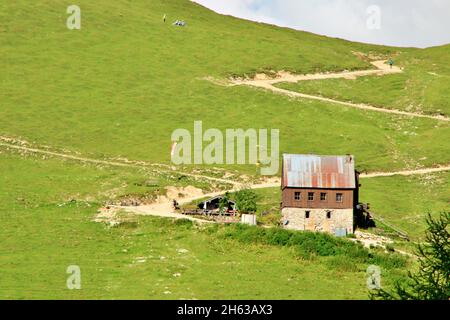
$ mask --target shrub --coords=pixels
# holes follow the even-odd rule
[[[419,244],[417,248],[418,259],[420,267],[417,272],[408,274],[408,281],[396,281],[394,291],[388,291],[381,289],[368,293],[372,299],[387,299],[391,300],[395,299],[406,300],[448,300],[450,296],[450,212],[442,212],[439,217],[434,220],[429,213],[426,221],[427,225],[426,240],[425,244]]]
[[[266,234],[266,240],[268,244],[275,245],[279,245],[283,246],[287,245],[292,235],[292,233],[284,229],[273,228],[273,229],[268,230]]]
[[[261,243],[271,245],[284,246],[293,247],[297,256],[309,260],[316,256],[325,257],[335,257],[340,256],[355,264],[359,263],[364,264],[374,264],[386,268],[402,268],[406,266],[406,258],[397,254],[388,254],[380,252],[371,252],[359,243],[355,243],[346,239],[336,238],[329,234],[306,231],[294,231],[278,228],[263,229],[259,227],[240,224],[226,226],[225,237],[235,239],[247,243]],[[339,263],[344,264],[341,262],[334,262]]]
[[[237,224],[229,227],[225,233],[225,236],[231,238],[247,243],[256,243],[261,242],[265,243],[265,230],[257,227],[241,224]]]
[[[245,189],[238,191],[235,195],[236,204],[239,211],[244,214],[254,214],[257,210],[257,205],[256,203],[258,199],[258,195],[252,190],[248,189]]]
[[[258,222],[260,222],[265,225],[274,226],[279,226],[280,224],[281,215],[279,211],[273,211],[265,215],[260,215],[258,218]]]

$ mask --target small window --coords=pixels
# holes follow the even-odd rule
[[[308,192],[308,201],[313,201],[314,199],[314,192]]]
[[[343,202],[343,194],[341,193],[337,193],[336,196],[336,202]]]
[[[301,193],[299,192],[295,192],[294,194],[294,198],[296,201],[300,201],[301,199]]]
[[[310,211],[305,211],[305,218],[308,219],[310,218]]]
[[[331,219],[331,211],[327,211],[326,215],[327,219]]]
[[[322,201],[326,201],[327,199],[327,193],[321,193],[320,196],[320,200]]]

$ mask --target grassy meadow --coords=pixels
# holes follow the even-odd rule
[[[0,5],[0,56],[2,94],[0,98],[0,135],[18,138],[41,145],[80,153],[93,158],[123,158],[161,163],[170,163],[171,132],[178,128],[192,129],[194,120],[202,120],[205,128],[257,128],[280,129],[281,152],[333,154],[355,153],[361,170],[383,170],[421,165],[428,166],[449,161],[448,142],[450,135],[448,124],[426,119],[412,119],[345,108],[315,101],[293,100],[245,87],[222,87],[208,81],[204,77],[225,79],[231,75],[249,75],[267,70],[287,70],[302,73],[364,69],[371,67],[369,63],[358,58],[351,52],[362,52],[388,56],[396,52],[396,48],[360,44],[218,15],[189,1],[180,0],[158,1],[136,1],[130,6],[127,1],[79,1],[82,14],[82,30],[68,30],[65,25],[67,2],[43,0],[38,4],[25,1],[5,2]],[[170,21],[183,18],[189,25],[183,28],[172,26]],[[237,170],[251,173],[255,171],[253,166],[235,166]],[[168,21],[163,24],[162,15],[168,14]],[[430,139],[440,143],[429,144]]]
[[[386,286],[405,275],[403,269],[407,262],[395,255],[386,255],[375,252],[371,254],[346,240],[341,240],[338,245],[349,250],[335,256],[330,253],[313,253],[297,246],[285,246],[282,242],[257,241],[250,236],[260,229],[240,230],[234,227],[216,226],[199,227],[188,222],[152,217],[135,217],[116,227],[92,221],[101,202],[108,198],[116,179],[122,181],[134,181],[136,173],[127,169],[114,169],[59,161],[50,159],[45,161],[31,157],[26,158],[2,154],[0,168],[3,174],[0,189],[0,208],[2,215],[0,238],[2,252],[0,262],[0,299],[258,299],[367,299],[365,268],[375,259],[384,266]],[[81,270],[81,290],[68,290],[66,268],[71,265],[78,265]],[[359,263],[348,263],[347,254],[358,255]],[[309,253],[308,258],[298,252]],[[328,240],[333,251],[333,240]]]
[[[0,1],[0,136],[28,142],[28,146],[96,159],[126,159],[156,164],[170,164],[171,133],[178,128],[193,130],[194,121],[203,120],[203,129],[252,128],[280,129],[280,153],[353,154],[359,171],[386,171],[449,164],[450,127],[447,122],[399,116],[352,109],[323,102],[289,98],[249,87],[227,87],[211,81],[280,70],[302,73],[368,69],[372,65],[353,54],[359,52],[385,57],[395,56],[396,62],[405,68],[405,74],[378,78],[301,83],[307,92],[403,109],[423,112],[448,114],[448,46],[421,50],[361,44],[219,15],[187,0],[77,1],[82,17],[81,30],[67,30],[66,23],[68,2],[59,0],[25,1]],[[369,263],[379,263],[383,270],[383,285],[389,286],[415,266],[414,262],[374,250],[368,251],[349,241],[311,235],[287,234],[277,230],[272,234],[259,228],[243,229],[239,226],[200,226],[153,217],[131,216],[128,222],[115,227],[93,221],[99,207],[129,197],[149,202],[166,192],[167,186],[193,186],[209,191],[230,187],[147,166],[142,168],[114,167],[21,152],[0,145],[0,299],[367,299],[366,270]],[[419,239],[424,228],[424,213],[448,209],[449,174],[441,173],[423,176],[363,179],[361,201],[370,202],[375,213]],[[254,164],[175,167],[177,171],[192,171],[216,177],[258,178]],[[260,220],[273,225],[279,217],[280,189],[259,189],[259,213],[267,212]],[[82,274],[82,290],[67,290],[68,265],[80,265]],[[186,20],[187,26],[183,28],[170,25],[177,19]],[[326,253],[313,244],[318,243],[327,248]],[[310,247],[301,245],[300,238]]]
[[[448,211],[450,208],[450,172],[439,173],[411,176],[382,177],[362,180],[362,184],[361,195],[362,201],[369,202],[371,209],[376,216],[379,216],[392,225],[407,233],[414,240],[423,238],[426,229],[425,218],[428,213],[435,217],[439,212]],[[381,222],[379,226],[383,226]]]
[[[436,115],[450,116],[450,93],[449,89],[450,73],[450,45],[419,51],[418,50],[403,52],[395,59],[395,63],[403,69],[404,73],[384,76],[370,76],[360,77],[353,80],[335,79],[304,81],[297,83],[281,83],[276,86],[286,89],[308,94],[321,96],[338,100],[359,103],[364,103],[384,108]]]

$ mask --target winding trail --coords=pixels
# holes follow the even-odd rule
[[[305,81],[342,78],[347,79],[353,79],[363,76],[381,76],[390,74],[403,73],[401,69],[395,66],[389,67],[384,60],[371,62],[377,69],[348,72],[295,75],[280,71],[275,79],[268,79],[262,75],[258,75],[252,80],[233,80],[230,86],[245,85],[260,88],[290,97],[314,100],[365,110],[412,117],[425,118],[448,122],[450,118],[439,115],[428,115],[393,109],[380,108],[367,104],[358,104],[312,95],[296,92],[276,87],[273,85],[283,82],[295,83],[301,81]],[[94,159],[30,147],[25,144],[18,145],[14,144],[15,140],[7,137],[0,136],[0,146],[25,152],[45,155],[92,164],[136,168],[152,168],[160,173],[174,173],[196,178],[233,185],[232,189],[204,194],[197,196],[176,199],[181,206],[203,198],[214,197],[229,192],[235,192],[244,186],[242,183],[232,180],[182,172],[170,169],[170,166],[161,164],[127,161],[115,161]],[[132,214],[157,216],[178,219],[186,219],[200,223],[214,223],[214,221],[204,220],[174,212],[171,199],[161,198],[159,202],[147,205],[137,206],[109,206],[114,210],[123,210]],[[440,166],[440,167],[398,171],[394,172],[377,172],[361,174],[359,178],[387,177],[397,175],[407,176],[421,174],[449,171],[450,165]],[[245,186],[252,189],[259,189],[280,187],[281,181],[276,179],[269,182]],[[160,169],[164,166],[168,169]],[[398,251],[405,254],[409,253]]]
[[[212,222],[177,213],[173,210],[171,200],[173,199],[166,199],[166,201],[147,205],[137,206],[115,206],[116,209],[121,209],[133,214],[148,215],[173,218],[178,219],[187,219],[199,222]],[[407,170],[391,172],[377,172],[361,174],[360,178],[364,179],[367,178],[386,177],[398,175],[406,176],[432,173],[450,171],[450,165],[437,167],[412,170]],[[187,204],[200,199],[214,197],[225,193],[226,192],[234,192],[238,190],[240,186],[238,184],[235,188],[225,191],[214,192],[193,197],[181,198],[176,199],[180,205]],[[280,187],[282,181],[278,179],[278,180],[266,183],[257,184],[246,186],[251,189],[259,189]]]
[[[217,182],[235,185],[240,185],[240,183],[238,182],[226,179],[218,178],[202,175],[194,174],[167,169],[161,169],[162,166],[171,167],[167,165],[141,162],[134,162],[130,161],[126,162],[103,160],[88,158],[50,151],[43,149],[29,147],[22,145],[18,145],[6,142],[1,142],[2,141],[11,141],[11,138],[0,136],[0,142],[0,146],[31,153],[40,154],[71,160],[87,163],[120,167],[140,168],[139,169],[152,167],[156,171],[160,173],[168,173],[185,175],[197,179],[204,179]]]
[[[358,77],[372,75],[379,76],[404,72],[399,67],[393,66],[392,68],[386,64],[384,60],[370,62],[378,69],[364,70],[360,71],[333,73],[325,73],[301,75],[295,75],[284,72],[279,72],[276,78],[272,79],[268,79],[263,75],[258,75],[252,80],[233,80],[230,86],[245,85],[265,89],[273,92],[291,97],[315,100],[336,104],[359,109],[399,115],[406,116],[432,119],[442,121],[450,121],[450,118],[439,115],[429,115],[404,111],[395,109],[390,109],[377,107],[367,104],[359,104],[337,100],[329,98],[301,93],[280,88],[274,86],[274,84],[285,82],[295,83],[300,81],[304,81],[342,78],[347,79],[354,79]]]
[[[384,177],[388,177],[398,175],[407,176],[424,174],[435,173],[439,172],[450,171],[450,165],[443,165],[445,166],[441,166],[432,168],[427,168],[411,170],[407,170],[392,172],[375,172],[362,174],[361,173],[360,178],[367,178]]]
[[[179,219],[186,219],[201,224],[217,223],[214,221],[206,220],[178,213],[173,210],[171,199],[163,197],[160,201],[152,204],[139,206],[110,206],[110,209],[102,208],[93,220],[99,222],[114,222],[116,212],[122,210],[128,213],[136,215],[148,215],[166,218]],[[28,147],[23,145],[18,145],[10,143],[13,139],[0,136],[0,147],[4,147],[31,153],[41,154],[77,161],[88,163],[123,167],[142,168],[157,167],[162,165],[140,162],[126,162],[101,160],[50,151],[42,149]],[[159,172],[176,173],[182,174],[199,179],[204,179],[218,182],[222,182],[233,185],[233,189],[225,191],[219,191],[196,196],[176,199],[180,204],[184,205],[203,198],[207,198],[217,196],[229,192],[233,192],[238,190],[244,185],[235,181],[194,174],[187,174],[182,172],[165,170],[158,169]],[[412,175],[433,173],[437,172],[450,171],[450,165],[440,166],[440,167],[398,171],[394,172],[377,172],[361,174],[359,178],[364,178],[387,177],[397,175],[409,176]],[[270,182],[245,186],[254,189],[259,189],[280,187],[281,183],[280,179],[274,179]],[[367,246],[374,243],[372,240],[365,240],[364,237],[358,239]],[[402,254],[414,256],[406,252],[399,250],[395,250]]]
[[[43,149],[27,147],[27,146],[10,143],[13,139],[0,136],[0,146],[31,153],[41,154],[87,163],[124,167],[138,168],[143,169],[152,167],[154,169],[163,165],[141,162],[126,162],[102,160],[95,159],[50,151]],[[256,189],[280,187],[281,183],[279,178],[272,179],[268,182],[250,185],[236,181],[223,178],[218,178],[207,176],[157,168],[156,171],[160,173],[175,173],[184,175],[199,179],[203,179],[233,185],[232,189],[203,194],[199,196],[176,199],[181,204],[186,204],[199,199],[216,196],[227,192],[233,192],[245,187],[252,189]],[[138,214],[147,214],[154,215],[186,218],[187,217],[173,212],[171,202],[172,198],[166,201],[137,207],[133,206],[115,206]],[[450,164],[442,166],[430,168],[426,168],[411,170],[405,170],[389,172],[383,172],[361,173],[360,178],[365,178],[386,177],[398,175],[406,176],[439,172],[450,171]]]
[[[143,162],[130,162],[112,161],[95,159],[51,151],[43,149],[29,147],[25,145],[16,145],[17,141],[8,137],[0,136],[0,147],[4,147],[30,153],[40,154],[87,163],[123,167],[127,167],[145,169],[151,168],[159,173],[176,173],[192,177],[196,179],[203,179],[233,185],[232,189],[213,192],[192,197],[180,198],[176,199],[181,205],[190,203],[203,198],[213,197],[228,192],[234,192],[243,187],[254,189],[273,188],[280,187],[281,183],[279,178],[272,179],[268,182],[250,185],[232,180],[182,172],[167,169],[167,170],[159,168],[164,165],[147,163]],[[183,215],[173,211],[172,204],[172,199],[162,198],[160,201],[152,204],[139,206],[111,206],[112,208],[124,210],[133,214],[158,216],[179,219],[181,218],[203,223],[211,222],[209,221]],[[397,175],[409,176],[412,175],[433,173],[437,172],[450,171],[450,164],[438,167],[388,172],[380,172],[364,173],[359,176],[363,178],[387,177]]]
[[[172,199],[162,198],[161,200],[151,204],[138,206],[109,206],[117,210],[123,210],[129,213],[141,215],[149,215],[168,218],[182,219],[186,219],[197,222],[204,223],[214,223],[214,221],[200,219],[187,215],[185,215],[175,212],[172,206]],[[179,204],[182,205],[188,204],[194,201],[206,198],[211,198],[225,193],[238,191],[242,185],[238,185],[232,189],[213,192],[192,197],[180,198],[176,199]],[[258,189],[274,187],[279,187],[281,182],[272,182],[270,183],[255,184],[246,187],[253,189]]]

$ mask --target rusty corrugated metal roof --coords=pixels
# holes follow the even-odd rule
[[[283,187],[315,188],[330,188],[334,189],[345,188],[355,188],[355,173],[354,158],[352,155],[340,156],[327,156],[311,155],[289,154],[283,154]]]

